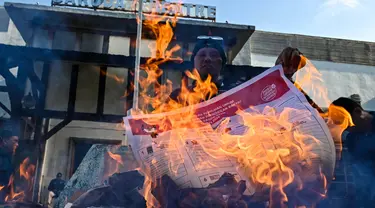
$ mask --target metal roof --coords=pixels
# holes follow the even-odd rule
[[[102,33],[126,36],[135,36],[137,29],[136,14],[117,11],[97,11],[90,9],[79,9],[75,8],[26,4],[5,2],[4,6],[10,17],[22,35],[26,42],[32,37],[32,32],[31,28],[39,27],[53,29],[57,30],[61,29],[78,30],[88,31],[94,33]],[[176,28],[174,28],[175,40],[185,42],[195,42],[197,36],[210,34],[223,37],[226,44],[227,49],[231,51],[231,57],[229,57],[229,61],[233,60],[254,31],[255,26],[233,24],[212,22],[199,20],[179,19]],[[143,35],[147,38],[151,37],[152,32],[145,29]]]

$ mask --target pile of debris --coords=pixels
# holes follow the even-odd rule
[[[97,207],[127,207],[132,208],[141,207],[145,207],[146,204],[144,198],[140,195],[139,190],[143,185],[144,181],[144,177],[137,172],[139,171],[131,171],[123,173],[117,173],[113,175],[109,178],[107,183],[101,186],[91,189],[82,195],[72,204],[71,208]]]
[[[3,205],[0,207],[9,208],[48,208],[43,206],[43,205],[30,202],[8,202]]]
[[[129,147],[125,146],[109,145],[96,144],[91,147],[75,172],[68,182],[56,201],[56,207],[60,208],[64,208],[67,202],[71,202],[83,194],[92,189],[98,187],[102,186],[106,183],[105,180],[114,173],[119,172],[125,172],[129,170],[134,170],[138,166],[132,152]],[[117,161],[110,157],[109,152],[116,155],[120,156],[119,161],[120,159],[124,165],[119,165]]]
[[[162,208],[193,208],[208,207],[243,208],[247,207],[258,208],[262,208],[266,207],[266,203],[253,201],[252,197],[243,195],[246,188],[245,180],[237,182],[235,178],[232,174],[224,173],[218,181],[210,185],[206,188],[190,188],[180,189],[170,177],[166,175],[154,183],[151,192]],[[108,184],[94,188],[79,197],[70,207],[73,208],[98,207],[127,207],[131,208],[146,207],[146,200],[140,195],[139,190],[143,188],[144,178],[138,171],[128,171],[130,172],[119,173],[115,174],[108,179]]]
[[[69,207],[73,208],[98,207],[106,208],[125,207],[146,207],[146,202],[140,191],[143,187],[145,178],[136,169],[137,165],[131,150],[125,146],[94,145],[89,151],[78,168],[76,172],[69,181],[60,195],[56,207],[60,208]],[[166,175],[153,183],[151,192],[162,208],[182,208],[215,207],[238,208],[246,207],[261,208],[266,207],[266,202],[260,202],[255,200],[251,197],[243,194],[246,189],[246,185],[245,181],[237,181],[233,175],[225,172],[218,181],[210,185],[206,188],[190,188],[180,189],[170,177]],[[108,175],[108,165],[112,159],[108,159],[108,152],[121,156],[121,161],[123,161],[123,168],[118,168],[116,172],[103,180],[103,176]]]

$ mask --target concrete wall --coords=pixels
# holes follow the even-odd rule
[[[25,42],[21,36],[19,32],[13,23],[10,19],[7,13],[3,7],[0,7],[0,43],[2,44],[17,45],[21,45],[21,46],[25,45]]]
[[[347,97],[353,94],[357,94],[361,95],[363,107],[368,110],[375,110],[375,91],[373,84],[375,81],[375,66],[370,66],[354,64],[337,63],[324,61],[311,60],[312,67],[317,69],[321,74],[322,82],[318,79],[313,79],[315,82],[315,87],[311,87],[309,83],[303,86],[304,90],[322,107],[326,107],[326,97],[319,93],[322,89],[317,87],[319,85],[323,86],[323,89],[327,90],[327,96],[329,101],[332,101],[340,97]],[[272,67],[277,57],[278,56],[274,56],[252,53],[251,54],[252,66]],[[301,78],[308,73],[312,74],[308,65],[296,74],[300,76],[296,76],[297,80],[302,80]]]
[[[299,48],[301,52],[311,60],[311,64],[321,73],[322,82],[316,79],[315,86],[323,85],[323,89],[327,90],[328,101],[332,101],[342,96],[347,97],[354,93],[360,94],[364,108],[368,110],[375,110],[375,89],[372,87],[375,80],[375,62],[373,61],[372,50],[375,46],[375,43],[337,39],[278,33],[260,31],[256,31],[242,49],[234,61],[235,64],[242,65],[251,64],[252,66],[273,67],[279,53],[286,47],[290,46]],[[323,99],[324,96],[319,92],[322,90],[317,87],[312,88],[308,83],[304,88],[311,97],[321,106],[326,107],[327,99]],[[299,72],[299,78],[303,76],[307,72],[306,67]]]
[[[255,31],[251,37],[251,52],[258,54],[265,54],[277,56],[286,46],[298,47],[306,56],[313,60],[328,61],[339,63],[344,63],[375,66],[375,43],[369,42],[348,40],[311,36],[278,33],[261,31]]]

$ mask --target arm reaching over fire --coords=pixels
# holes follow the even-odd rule
[[[287,47],[280,54],[277,59],[275,63],[275,65],[279,65],[280,64],[283,66],[284,74],[305,96],[308,101],[312,107],[314,107],[319,113],[323,113],[323,111],[307,94],[293,79],[294,74],[299,70],[306,66],[306,58],[297,48]]]

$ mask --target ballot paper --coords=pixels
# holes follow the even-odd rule
[[[285,77],[281,65],[269,69],[248,81],[214,98],[196,105],[160,114],[136,115],[125,117],[124,120],[128,142],[132,149],[138,162],[149,169],[153,177],[160,177],[167,173],[181,188],[193,187],[198,188],[204,188],[218,180],[224,172],[233,173],[238,180],[246,180],[248,184],[247,194],[253,194],[256,190],[250,183],[248,179],[241,170],[240,165],[232,158],[215,158],[205,152],[204,148],[200,148],[199,144],[203,139],[206,146],[210,142],[215,145],[219,133],[242,134],[248,130],[241,122],[241,116],[237,114],[239,108],[245,111],[251,112],[255,110],[261,112],[266,108],[271,108],[280,113],[287,108],[296,109],[289,114],[288,121],[296,125],[296,129],[304,134],[313,135],[319,142],[312,150],[318,158],[312,162],[318,163],[324,174],[329,177],[333,174],[335,162],[335,148],[332,137],[326,124],[315,109],[311,107],[303,94]],[[157,120],[172,115],[177,115],[193,109],[197,119],[203,121],[203,125],[195,128],[184,130],[173,128],[161,130],[159,125],[149,125],[146,121],[150,119]],[[184,138],[179,142],[171,142],[171,138]],[[190,122],[196,122],[193,118]],[[226,124],[222,126],[224,120]]]

